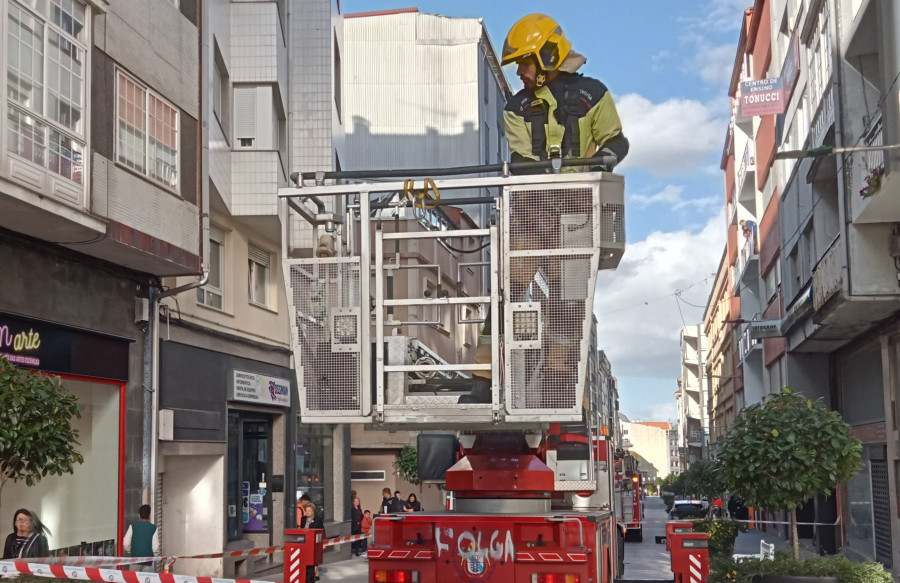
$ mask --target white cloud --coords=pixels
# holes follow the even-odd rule
[[[657,104],[638,94],[627,94],[617,99],[617,108],[622,121],[624,132],[630,142],[630,151],[620,168],[641,168],[656,174],[674,174],[688,172],[706,163],[710,154],[722,148],[728,123],[728,118],[715,116],[710,108],[697,100],[673,99]]]
[[[627,245],[624,257],[618,269],[600,273],[595,295],[594,308],[598,318],[599,346],[606,351],[616,377],[663,379],[673,392],[680,372],[679,334],[683,326],[701,323],[705,306],[725,244],[724,211],[709,219],[701,231],[652,232],[645,240]],[[678,302],[674,294],[680,289],[683,302]],[[686,302],[702,307],[691,307]]]
[[[629,197],[629,201],[639,208],[645,208],[652,205],[659,204],[670,206],[674,210],[701,210],[714,208],[722,204],[721,197],[714,196],[690,199],[683,198],[683,187],[674,185],[666,185],[662,190],[652,195],[634,194]]]
[[[711,0],[707,5],[699,10],[699,16],[690,18],[679,19],[693,29],[721,32],[726,31],[739,31],[743,21],[743,11],[753,6],[753,0]]]
[[[722,88],[723,95],[727,92],[732,75],[736,53],[736,46],[732,44],[717,46],[705,46],[696,54],[695,63],[703,81],[713,86]]]

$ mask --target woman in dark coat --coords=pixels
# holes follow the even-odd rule
[[[360,499],[357,497],[352,498],[351,519],[351,535],[357,535],[362,534],[362,519],[364,515],[364,511],[361,507]],[[351,548],[353,556],[360,556],[363,551],[365,540],[360,540],[351,542]]]
[[[421,505],[414,493],[411,493],[408,498],[404,505],[404,509],[408,512],[417,512],[422,510]]]
[[[18,510],[14,513],[13,532],[6,538],[2,559],[45,557],[49,556],[48,543],[46,536],[49,532],[34,513],[23,508]]]

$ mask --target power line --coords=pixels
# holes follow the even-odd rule
[[[683,324],[683,328],[687,327],[682,311],[680,305],[678,296],[676,293],[675,297],[676,305],[681,318]]]
[[[645,306],[658,301],[666,299],[671,296],[677,296],[686,291],[702,283],[706,284],[711,277],[715,277],[716,274],[709,274],[703,279],[695,281],[683,289],[677,289],[671,293],[651,299],[642,301],[610,311],[600,312],[603,315],[608,315],[638,307]],[[704,306],[693,306],[696,307],[706,307]]]

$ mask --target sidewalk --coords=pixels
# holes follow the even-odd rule
[[[760,530],[752,529],[746,532],[738,533],[735,545],[735,554],[756,554],[760,552],[760,542],[764,541],[770,544],[774,544],[776,550],[784,550],[792,553],[792,546],[790,540],[783,537],[774,531],[764,532]],[[808,557],[817,556],[818,552],[811,540],[801,538],[799,542],[800,552],[801,557]]]

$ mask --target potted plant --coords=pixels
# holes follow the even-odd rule
[[[704,532],[708,533],[708,546],[710,557],[718,556],[731,559],[734,553],[735,542],[739,532],[747,532],[748,528],[746,524],[733,519],[723,518],[707,518],[693,521],[693,532]]]
[[[736,418],[733,428],[720,445],[718,458],[721,462],[722,474],[730,490],[738,492],[749,506],[789,511],[794,558],[799,559],[796,518],[796,508],[815,495],[830,492],[839,483],[847,480],[854,475],[861,465],[859,440],[852,436],[850,427],[837,412],[828,410],[820,401],[813,401],[785,387],[780,393],[767,396],[763,402],[743,409]]]
[[[789,552],[777,551],[774,560],[744,560],[737,562],[730,557],[719,555],[710,555],[710,573],[706,583],[892,583],[892,577],[881,564],[873,561],[861,562],[852,561],[842,556],[822,557],[813,557],[797,560]]]

